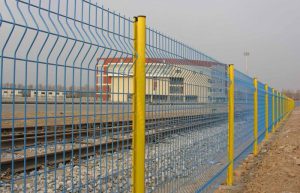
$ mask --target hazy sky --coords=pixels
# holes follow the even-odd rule
[[[207,0],[114,0],[99,1],[106,7],[131,17],[142,14],[147,16],[147,24],[166,34],[167,34],[196,48],[218,60],[225,63],[233,63],[238,70],[245,71],[245,60],[243,53],[246,48],[250,53],[249,62],[249,74],[277,89],[300,89],[300,0]]]

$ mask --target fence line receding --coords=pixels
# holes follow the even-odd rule
[[[131,19],[103,7],[91,0],[44,1],[40,0],[1,0],[0,15],[0,103],[0,192],[202,192],[206,191],[211,192],[221,183],[227,181],[228,186],[234,183],[233,171],[249,153],[257,154],[258,144],[273,133],[294,108],[294,101],[275,89],[235,69],[233,65],[224,64],[197,50],[146,25],[146,17],[141,16]]]

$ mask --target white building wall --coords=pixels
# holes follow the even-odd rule
[[[63,92],[47,91],[43,90],[38,90],[37,93],[38,97],[44,97],[49,96],[47,97],[54,98],[56,96],[61,98],[62,96],[63,98],[64,94]],[[34,90],[33,89],[30,93],[30,97],[36,97],[36,91]]]
[[[5,97],[12,97],[14,95],[20,97],[24,96],[23,95],[23,90],[14,90],[14,91],[10,89],[3,89],[2,92],[2,96]]]
[[[170,85],[170,76],[158,77],[152,77],[148,74],[146,78],[146,96],[147,100],[155,101],[153,99],[157,98],[158,96],[162,96],[162,101],[167,96],[167,100],[171,102],[172,98],[176,97],[183,99],[182,102],[183,102],[187,99],[191,100],[191,97],[194,97],[196,101],[189,101],[187,102],[193,102],[204,103],[208,102],[209,94],[208,90],[211,85],[208,80],[209,76],[203,74],[197,73],[193,73],[185,69],[181,69],[181,73],[176,74],[176,77],[183,78],[183,83],[180,85]],[[128,77],[124,76],[113,76],[112,81],[110,85],[111,93],[111,101],[116,102],[125,102],[129,101],[128,96],[132,97],[133,92],[133,76]],[[183,87],[183,93],[170,93],[170,86],[177,87]]]

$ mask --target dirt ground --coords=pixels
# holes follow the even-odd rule
[[[293,111],[288,119],[277,129],[275,133],[271,135],[268,141],[261,144],[258,156],[249,155],[245,160],[234,172],[234,185],[231,187],[222,185],[214,193],[300,193],[300,107],[299,107]]]

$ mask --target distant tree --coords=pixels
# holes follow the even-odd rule
[[[45,88],[43,84],[39,84],[38,87],[39,90],[44,90]]]
[[[24,85],[21,83],[20,82],[17,86],[17,89],[24,89]]]
[[[53,85],[48,85],[48,90],[55,90],[55,86]]]
[[[72,96],[73,86],[68,86],[70,87],[67,87],[66,91],[68,91],[66,95],[67,98],[71,98],[75,96]]]
[[[31,90],[35,87],[31,84],[30,84],[26,87]]]
[[[60,91],[64,91],[64,87],[61,85],[57,85],[57,90]]]
[[[2,85],[6,88],[11,88],[10,85],[11,84],[7,82]]]
[[[289,90],[282,90],[283,93],[287,96],[294,99],[295,100],[300,100],[300,90],[295,91]]]

